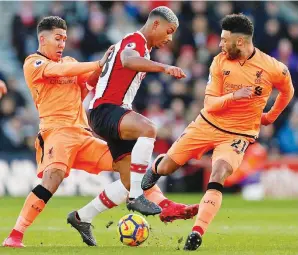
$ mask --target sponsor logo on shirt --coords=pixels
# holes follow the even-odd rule
[[[76,77],[62,77],[56,78],[52,77],[54,78],[49,78],[48,81],[49,84],[72,84],[76,83],[76,79],[77,81]]]

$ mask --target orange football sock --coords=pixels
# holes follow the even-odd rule
[[[20,214],[14,227],[14,229],[22,233],[24,233],[27,228],[32,224],[35,219],[44,208],[45,206],[45,202],[41,199],[36,196],[33,192],[29,192],[31,193],[28,195]]]
[[[26,199],[23,207],[15,225],[11,233],[10,232],[10,236],[14,236],[21,239],[23,238],[23,235],[27,228],[32,224],[35,219],[44,208],[46,204],[50,199],[52,197],[52,193],[41,185],[37,185],[27,197],[27,199]]]
[[[222,194],[219,190],[213,189],[208,189],[202,199],[200,203],[200,205],[197,217],[194,225],[192,230],[198,232],[202,235],[205,233],[209,225],[219,210],[221,206],[222,200]]]
[[[144,192],[145,197],[152,202],[156,204],[159,204],[166,199],[167,199],[163,194],[159,187],[156,185],[153,186],[153,187],[145,191]]]

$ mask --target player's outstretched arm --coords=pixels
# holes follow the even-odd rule
[[[181,68],[160,63],[141,57],[139,53],[137,51],[130,49],[125,49],[121,52],[120,56],[123,67],[139,72],[163,72],[172,76],[179,79],[181,78],[185,78],[186,76],[184,72],[183,72]]]
[[[244,98],[249,98],[252,96],[253,90],[251,87],[245,87],[238,90],[233,93],[230,93],[223,96],[212,96],[207,94],[205,97],[204,104],[204,108],[205,108],[207,112],[215,112],[220,111],[226,109],[229,105],[230,102]]]
[[[90,90],[96,86],[99,79],[99,77],[102,72],[102,68],[99,68],[89,75],[88,76],[86,87]],[[109,48],[105,53],[103,57],[100,61],[100,65],[103,67],[109,56],[113,51],[115,47],[115,45],[113,45],[109,47]]]
[[[261,121],[262,126],[263,125],[268,125],[273,123],[287,106],[291,100],[294,94],[294,89],[289,71],[287,71],[286,75],[284,74],[279,74],[285,76],[280,83],[274,85],[275,88],[279,90],[279,93],[274,104],[268,113],[263,113]]]
[[[93,89],[96,85],[98,81],[99,77],[102,72],[102,68],[99,68],[93,72],[91,72],[84,74],[78,76],[78,83],[81,88],[81,96],[82,102],[85,98],[89,93],[89,91],[93,90]],[[113,45],[109,47],[109,48],[105,53],[101,60],[99,61],[101,66],[103,66],[107,60],[110,54],[114,49],[114,45]]]
[[[80,75],[78,77],[78,83],[81,88],[81,96],[82,102],[85,98],[89,93],[89,91],[94,90],[92,89],[96,86],[99,79],[99,77],[102,72],[102,68],[99,68],[93,72],[90,72],[86,74]],[[114,49],[114,45],[113,45],[109,47],[109,48],[105,53],[101,60],[100,61],[100,65],[103,66],[107,60],[110,54]]]
[[[5,83],[3,82],[5,81],[0,80],[0,98],[5,94],[7,93],[7,88]]]
[[[87,87],[89,89],[87,90],[92,90],[96,85],[98,81],[99,77],[102,72],[102,68],[99,68],[92,72],[85,74],[79,76],[79,82],[80,86],[81,84]],[[109,48],[105,53],[101,60],[98,62],[100,62],[100,66],[104,66],[104,65],[108,58],[110,54],[114,49],[115,46],[113,45],[109,47]]]
[[[90,72],[94,71],[97,69],[102,68],[99,61],[94,61],[96,62],[74,62],[60,63],[56,63],[52,62],[47,65],[43,73],[44,78],[45,77],[71,77],[81,75]]]
[[[45,69],[43,74],[45,77],[70,76],[68,77],[76,76],[88,73],[94,71],[95,71],[100,74],[105,63],[109,55],[113,50],[114,49],[114,45],[112,45],[107,51],[104,55],[102,59],[100,61],[90,62],[80,62],[82,63],[77,62],[57,63],[51,62],[53,63],[48,64]]]

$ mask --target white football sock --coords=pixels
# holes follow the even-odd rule
[[[121,181],[122,180],[117,180],[106,187],[104,191],[103,191],[96,197],[84,207],[78,210],[78,214],[82,222],[86,222],[91,223],[92,220],[95,216],[104,211],[112,208],[121,204],[126,201],[129,192],[124,186]]]
[[[143,191],[141,187],[141,182],[144,175],[151,159],[151,158],[153,151],[155,139],[153,138],[143,137],[139,137],[134,147],[133,148],[131,155],[131,184],[130,189],[129,198],[135,198],[143,194]]]

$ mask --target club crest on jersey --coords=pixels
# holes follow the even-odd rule
[[[40,66],[45,62],[43,60],[36,60],[34,64],[34,67],[38,67]]]
[[[261,71],[257,71],[256,74],[255,84],[260,84],[261,82],[263,70],[259,70]]]
[[[133,43],[129,43],[124,47],[130,49],[135,49],[136,47],[136,43],[131,42]]]

